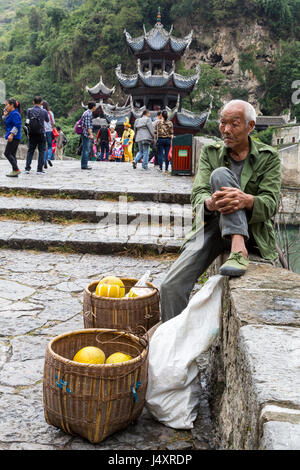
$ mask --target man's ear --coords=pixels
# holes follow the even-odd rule
[[[249,121],[248,126],[248,132],[249,134],[254,130],[255,126],[255,122],[253,121]]]

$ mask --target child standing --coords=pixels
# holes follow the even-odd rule
[[[119,137],[115,139],[115,143],[112,149],[111,160],[112,161],[114,161],[119,162],[123,160],[123,153],[124,155],[123,145],[121,139]]]
[[[59,126],[57,126],[58,135],[56,139],[56,146],[55,155],[57,159],[63,160],[64,147],[67,143],[67,140],[65,135]]]

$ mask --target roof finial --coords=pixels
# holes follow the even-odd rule
[[[157,19],[157,23],[161,23],[161,9],[162,8],[158,7]]]

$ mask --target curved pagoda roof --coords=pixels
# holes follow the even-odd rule
[[[152,29],[147,33],[144,25],[144,35],[133,39],[128,31],[124,30],[126,41],[129,47],[134,54],[137,55],[147,51],[163,51],[172,53],[180,56],[184,54],[191,44],[193,36],[193,31],[183,38],[178,38],[172,35],[173,25],[169,32],[165,29],[159,20]]]
[[[86,90],[94,100],[106,99],[110,98],[115,91],[115,87],[111,88],[106,87],[106,86],[103,82],[102,75],[99,82],[92,88],[88,88],[90,87],[86,86]]]
[[[97,118],[93,120],[95,126],[101,124],[103,117],[108,123],[114,120],[117,126],[122,126],[127,118],[133,124],[135,120],[141,117],[145,107],[138,108],[134,106],[132,96],[130,96],[129,103],[124,106],[112,105],[101,101],[97,106],[96,114],[101,115],[102,118]],[[199,114],[183,109],[179,109],[180,97],[178,94],[177,106],[173,109],[166,108],[170,118],[176,127],[182,128],[182,130],[187,129],[196,133],[202,128],[203,128],[208,118],[209,112],[204,112]],[[152,121],[156,119],[157,111],[152,111],[151,115]],[[81,105],[86,108],[84,104]]]
[[[175,72],[174,62],[171,72],[164,72],[160,75],[154,75],[149,72],[143,73],[140,66],[140,59],[138,62],[138,70],[137,74],[130,75],[122,73],[121,65],[118,65],[116,69],[116,76],[123,90],[128,93],[132,93],[133,89],[137,88],[138,89],[142,87],[159,88],[175,88],[180,94],[192,91],[192,90],[199,80],[200,74],[200,69],[198,66],[196,74],[189,76],[183,76]]]

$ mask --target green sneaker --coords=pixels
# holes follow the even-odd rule
[[[248,267],[249,263],[249,258],[245,258],[242,254],[241,252],[232,252],[229,257],[227,261],[222,265],[219,271],[220,274],[223,275],[227,276],[236,277],[244,275]]]
[[[16,170],[18,171],[13,171],[5,176],[9,177],[18,177],[18,176],[20,172],[20,170]]]

